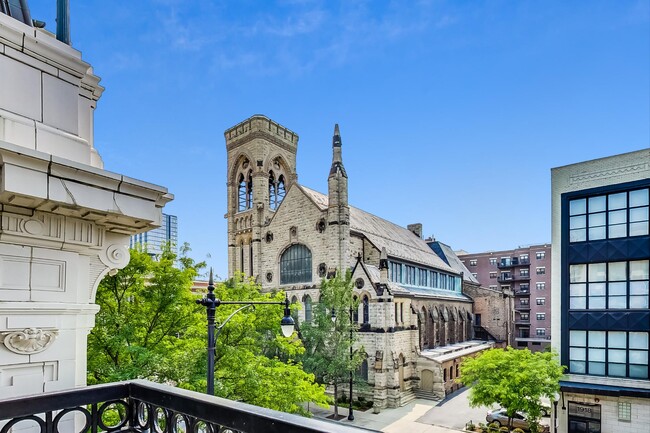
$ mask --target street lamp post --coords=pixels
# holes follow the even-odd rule
[[[222,301],[216,298],[214,293],[213,272],[211,268],[209,279],[208,288],[208,292],[202,299],[196,300],[196,303],[206,307],[207,317],[208,336],[207,347],[207,394],[214,395],[214,373],[216,346],[216,340],[224,326],[238,313],[249,307],[255,308],[255,305],[284,305],[284,316],[281,321],[281,329],[284,336],[288,337],[292,335],[294,329],[295,323],[291,315],[288,297],[283,301]],[[215,324],[216,308],[221,305],[240,305],[242,306],[229,315],[218,327],[215,336]]]
[[[352,403],[353,395],[353,375],[352,368],[350,368],[349,375],[349,391],[350,395],[349,402],[349,411],[348,420],[353,421],[354,419]],[[352,348],[353,340],[353,331],[352,327],[353,321],[353,310],[351,306],[349,311],[350,317],[350,327],[349,331],[350,345],[350,362],[352,365],[353,355],[353,346]]]
[[[349,409],[348,420],[353,421],[354,419],[352,403],[353,397],[353,372],[350,367],[349,374]],[[349,313],[350,322],[349,325],[349,331],[350,353],[350,365],[352,364],[353,356],[353,328],[352,330],[353,322],[353,310],[350,306]],[[334,309],[332,309],[331,316],[332,322],[336,323],[336,314]]]

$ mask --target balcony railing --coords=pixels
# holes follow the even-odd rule
[[[507,283],[515,281],[529,281],[530,279],[530,275],[518,275],[508,274],[506,275],[502,275],[498,277],[497,281],[500,283]]]
[[[524,290],[515,290],[514,294],[516,295],[514,296],[529,296],[530,294],[530,290],[526,289]]]
[[[531,309],[529,304],[515,304],[514,309],[517,310],[529,310]]]
[[[0,401],[0,431],[5,432],[24,428],[41,433],[75,431],[92,433],[103,432],[151,432],[170,433],[174,432],[237,433],[271,433],[275,432],[314,433],[319,432],[356,433],[368,430],[285,413],[142,380],[93,386]]]
[[[502,260],[497,263],[497,268],[501,269],[519,266],[525,266],[530,264],[530,263],[529,259],[525,259],[513,258],[509,260]]]

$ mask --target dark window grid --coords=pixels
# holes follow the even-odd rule
[[[585,213],[569,214],[569,238],[571,243],[594,240],[615,239],[648,234],[649,216],[649,204],[631,205],[630,193],[645,190],[647,196],[649,189],[635,190],[594,196],[581,199],[570,200],[569,204],[574,201],[585,200]],[[610,208],[610,196],[620,195],[625,193],[625,207]],[[598,208],[594,212],[590,212],[590,199],[600,198],[604,198],[605,206],[602,210]],[[574,233],[579,236],[579,240],[572,241],[570,236]],[[582,216],[585,221],[579,221]],[[572,228],[573,222],[577,225]],[[596,233],[600,230],[600,235]],[[641,230],[637,234],[636,230]],[[645,230],[642,229],[645,224]]]
[[[622,377],[638,379],[648,379],[648,361],[649,349],[630,348],[630,332],[620,331],[604,331],[605,343],[594,342],[590,344],[590,330],[569,330],[573,331],[585,331],[585,345],[571,345],[569,337],[569,372],[573,374],[586,374],[590,375]],[[623,332],[625,336],[625,347],[610,344],[610,337],[613,332]],[[573,366],[581,368],[582,372],[574,370]],[[621,356],[625,351],[625,359],[621,362]],[[624,368],[626,374],[620,374],[623,370]],[[649,334],[643,332],[639,334]]]
[[[288,284],[306,282],[311,282],[312,278],[312,260],[311,253],[307,247],[303,245],[293,245],[286,250],[282,255],[280,262],[280,284]]]
[[[630,262],[626,262],[605,262],[605,275],[604,280],[591,281],[589,277],[589,265],[585,263],[586,269],[586,282],[569,283],[569,310],[631,309],[639,309],[648,308],[649,302],[649,293],[650,279],[631,279]],[[610,263],[625,263],[625,280],[615,279],[610,279]],[[590,294],[593,288],[594,295]],[[593,263],[597,265],[602,263]],[[574,293],[583,293],[578,295]]]
[[[253,189],[252,178],[250,172],[246,178],[243,174],[240,174],[238,185],[238,211],[243,211],[252,208],[252,197]]]

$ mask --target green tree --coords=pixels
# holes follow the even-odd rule
[[[335,415],[339,415],[337,400],[339,384],[348,382],[350,371],[356,371],[363,360],[364,354],[363,348],[357,348],[350,357],[350,349],[354,347],[357,340],[357,327],[350,316],[350,312],[358,307],[358,301],[353,298],[353,282],[349,270],[344,278],[338,274],[333,278],[321,282],[319,302],[313,307],[313,317],[311,323],[305,323],[301,328],[301,333],[306,350],[304,360],[305,369],[315,374],[318,380],[322,383],[333,386],[334,394]]]
[[[176,367],[170,363],[169,353],[186,350],[187,339],[179,338],[199,319],[201,310],[194,304],[190,288],[203,263],[197,263],[185,255],[190,249],[185,245],[181,250],[180,259],[167,245],[156,260],[140,249],[132,250],[129,264],[114,275],[105,277],[100,283],[97,291],[96,302],[100,307],[95,326],[88,336],[88,382],[92,384],[136,378],[144,378],[161,382],[175,382],[179,379]]]
[[[227,398],[287,412],[309,415],[302,403],[312,402],[324,407],[328,407],[328,400],[324,386],[315,383],[315,376],[304,371],[300,359],[305,349],[296,334],[291,338],[283,337],[280,330],[280,321],[283,311],[280,305],[258,305],[255,309],[249,308],[243,310],[232,318],[223,328],[217,340],[215,363],[215,394]],[[215,295],[221,300],[244,301],[282,301],[286,298],[283,292],[262,294],[259,286],[252,281],[235,278],[215,286]],[[217,326],[240,306],[234,305],[222,305],[217,308]],[[205,362],[205,349],[203,349],[201,362]],[[203,379],[201,391],[205,389],[205,379]],[[205,363],[200,371],[205,371]],[[205,329],[205,318],[202,327]]]
[[[527,415],[532,431],[536,430],[542,411],[540,397],[546,397],[552,400],[559,391],[559,381],[563,373],[563,367],[559,363],[555,354],[550,352],[542,352],[532,353],[527,349],[519,350],[509,347],[505,349],[490,349],[473,358],[468,358],[461,364],[460,369],[461,374],[457,381],[471,387],[469,395],[470,406],[475,407],[497,404],[506,409],[509,418],[507,427],[512,428],[512,418],[515,412],[522,412]]]
[[[186,255],[190,249],[184,246],[179,257],[168,248],[155,260],[141,250],[132,250],[130,263],[115,275],[106,277],[99,285],[96,300],[100,307],[95,326],[88,337],[88,382],[92,384],[141,378],[202,392],[206,391],[206,367],[207,334],[205,309],[194,301],[199,297],[191,292],[192,282],[204,264],[196,262]],[[217,343],[215,395],[287,412],[307,414],[302,405],[305,401],[327,406],[327,398],[324,387],[316,383],[313,375],[305,372],[298,361],[305,350],[296,335],[291,339],[281,337],[279,322],[282,314],[282,306],[264,305],[255,310],[249,308],[236,315],[223,329]],[[250,300],[283,301],[284,294],[261,294],[259,285],[238,279],[216,285],[215,294],[221,300],[243,301]],[[238,306],[222,305],[217,310],[217,325],[223,322]]]

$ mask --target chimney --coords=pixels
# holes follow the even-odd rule
[[[423,227],[421,223],[413,223],[415,224],[411,224],[407,225],[407,229],[413,233],[420,238],[422,238],[423,228]]]

